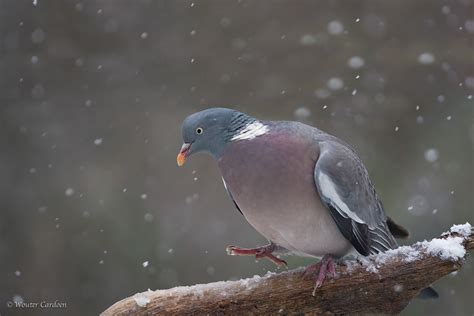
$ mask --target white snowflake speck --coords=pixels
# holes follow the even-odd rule
[[[467,88],[474,90],[474,76],[469,76],[465,78],[464,83]]]
[[[316,44],[317,42],[317,40],[315,36],[311,34],[305,34],[301,36],[300,40],[300,44],[304,46],[311,46]]]
[[[153,214],[149,213],[146,213],[144,216],[144,220],[147,222],[152,222],[154,218]]]
[[[294,111],[294,115],[296,118],[301,120],[306,119],[311,116],[311,112],[309,108],[303,106],[298,108]]]
[[[339,35],[343,33],[344,31],[344,26],[341,22],[337,20],[333,20],[328,23],[327,28],[328,33],[332,35]]]
[[[341,89],[344,87],[344,83],[342,79],[337,77],[333,77],[328,80],[327,85],[330,90],[336,91]]]
[[[331,94],[327,89],[321,88],[322,89],[317,89],[314,91],[314,95],[318,98],[320,99],[324,99],[328,98]]]
[[[65,195],[69,197],[75,194],[73,193],[75,192],[73,188],[67,188],[65,191]]]
[[[434,148],[429,148],[431,149],[427,149],[424,153],[424,156],[425,160],[431,163],[432,163],[438,160],[439,154],[438,150]]]
[[[94,140],[94,145],[98,146],[102,144],[103,142],[103,138],[98,138]]]
[[[467,21],[466,19],[464,26],[467,31],[471,33],[474,33],[474,19],[468,19]]]
[[[359,56],[353,56],[347,61],[347,65],[351,68],[354,69],[358,69],[364,66],[365,64],[365,63],[364,59]]]
[[[422,53],[418,56],[418,62],[422,64],[428,65],[433,63],[435,61],[435,57],[432,53],[426,52]]]

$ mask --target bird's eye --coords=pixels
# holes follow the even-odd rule
[[[203,128],[199,127],[196,129],[196,133],[199,135],[201,135],[203,132]]]

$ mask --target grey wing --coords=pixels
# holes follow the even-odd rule
[[[354,151],[348,147],[335,141],[329,140],[320,143],[320,154],[314,170],[314,177],[317,189],[322,201],[329,210],[340,231],[351,243],[358,252],[364,256],[380,252],[397,247],[397,243],[389,230],[386,222],[387,218],[384,212],[383,207],[368,176],[368,172]]]

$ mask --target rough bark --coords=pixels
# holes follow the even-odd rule
[[[302,268],[276,274],[235,281],[220,282],[139,293],[115,303],[101,314],[105,315],[204,314],[251,314],[326,313],[338,314],[377,313],[391,314],[401,312],[407,305],[421,290],[447,274],[460,269],[467,255],[474,247],[474,233],[466,234],[462,243],[467,252],[463,259],[442,259],[439,255],[431,254],[418,243],[411,246],[415,251],[421,251],[414,261],[408,262],[402,253],[391,256],[385,262],[377,264],[377,257],[370,257],[362,262],[356,260],[337,266],[338,278],[327,282],[312,295],[314,281],[302,279]],[[377,272],[369,271],[370,262],[376,263]],[[440,238],[459,235],[455,233],[444,233]]]

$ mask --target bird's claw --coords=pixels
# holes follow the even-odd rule
[[[256,259],[267,258],[279,267],[284,266],[288,268],[286,261],[278,258],[272,254],[275,248],[276,247],[272,244],[266,246],[255,248],[248,249],[246,248],[242,248],[234,246],[228,246],[226,249],[227,254],[232,256],[239,255],[255,255]]]
[[[270,253],[265,253],[263,254],[256,254],[256,258],[257,260],[261,258],[266,258],[271,261],[279,267],[284,267],[288,270],[288,266],[286,261],[277,257]]]
[[[232,256],[237,255],[234,251],[235,246],[228,246],[227,248],[226,246],[226,251],[227,255],[231,255]]]
[[[313,289],[312,295],[315,296],[316,290],[322,286],[327,276],[334,278],[337,276],[335,267],[335,263],[330,255],[324,255],[321,261],[307,267],[306,268],[303,273],[303,278],[306,278],[311,275],[318,274],[315,281],[315,285]]]

